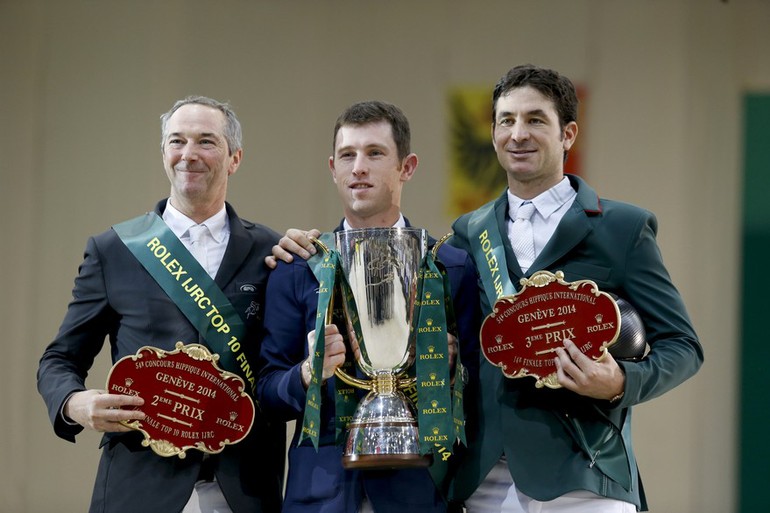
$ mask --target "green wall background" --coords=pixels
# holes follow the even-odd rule
[[[745,97],[745,168],[743,230],[743,269],[741,373],[740,486],[740,510],[747,513],[765,510],[767,506],[766,491],[770,458],[770,444],[767,439],[767,431],[770,424],[770,391],[767,367],[770,360],[770,344],[768,338],[768,311],[770,287],[770,222],[770,166],[768,156],[770,133],[770,95],[751,94]]]

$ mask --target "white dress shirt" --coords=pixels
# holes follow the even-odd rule
[[[204,258],[197,256],[191,245],[190,228],[198,224],[186,216],[173,206],[169,201],[163,214],[162,218],[171,230],[195,257],[213,279],[216,275],[224,256],[230,236],[230,229],[224,204],[221,210],[209,218],[200,223],[199,226],[205,226],[204,235],[200,242],[205,254]]]
[[[507,192],[509,208],[507,222],[507,230],[510,234],[518,210],[522,203],[529,201],[535,205],[535,211],[531,218],[534,235],[535,260],[554,234],[559,223],[576,198],[577,193],[572,187],[568,178],[564,177],[558,184],[530,200],[525,200],[517,197],[509,189]]]

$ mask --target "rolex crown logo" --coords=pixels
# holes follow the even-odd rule
[[[440,433],[440,429],[438,427],[434,426],[432,429],[432,431],[434,435],[438,435]]]
[[[602,322],[603,316],[602,314],[597,314],[595,317],[597,323],[601,323]]]
[[[311,420],[309,423],[309,427],[312,429],[314,426],[314,421]]]
[[[324,281],[320,281],[319,284],[319,288],[323,288],[324,286]]]
[[[427,326],[432,326],[433,322],[433,319],[432,318],[428,318],[426,321]]]
[[[426,299],[430,299],[432,295],[433,294],[429,291],[425,293],[425,297]]]
[[[504,337],[500,334],[499,334],[495,336],[496,343],[497,342],[499,344],[502,342],[503,338]]]
[[[131,386],[133,383],[133,379],[131,378],[127,378],[126,377],[125,382],[126,387],[131,387]]]
[[[432,345],[428,346],[428,352],[430,353],[434,353],[435,349],[436,348]]]
[[[429,376],[431,380],[435,380],[437,376],[435,372],[431,372],[429,375]]]
[[[238,415],[237,412],[230,412],[229,415],[230,421],[235,421]]]
[[[431,402],[431,406],[434,408],[436,408],[438,404],[438,401],[436,400],[432,400]]]

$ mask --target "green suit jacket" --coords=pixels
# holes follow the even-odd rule
[[[644,321],[650,353],[640,362],[619,362],[626,376],[624,397],[614,404],[581,396],[564,389],[535,388],[533,378],[508,379],[482,356],[478,380],[466,390],[469,445],[453,485],[453,499],[461,501],[470,496],[504,453],[517,489],[538,500],[547,501],[573,490],[587,490],[600,495],[633,503],[640,509],[646,509],[646,502],[631,443],[631,407],[671,390],[697,372],[703,361],[702,350],[681,298],[665,267],[656,241],[657,221],[651,212],[629,204],[602,199],[581,178],[567,175],[578,195],[550,240],[528,271],[527,276],[539,270],[564,271],[566,281],[593,280],[602,291],[616,293],[636,308]],[[494,203],[494,218],[489,226],[499,229],[504,247],[509,276],[517,288],[523,275],[507,238],[506,220],[508,207],[507,196],[504,192]],[[449,241],[473,254],[474,235],[469,232],[469,213],[454,222],[455,236]],[[485,316],[492,310],[486,295],[481,293],[482,309]]]

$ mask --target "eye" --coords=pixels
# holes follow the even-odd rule
[[[534,124],[538,125],[546,123],[543,120],[539,118],[533,118],[530,120],[530,124]]]
[[[510,118],[503,118],[499,120],[498,121],[498,125],[504,127],[512,126],[514,121]]]

